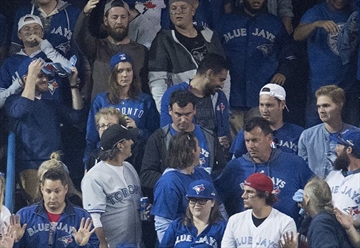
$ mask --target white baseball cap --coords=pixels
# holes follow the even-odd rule
[[[20,31],[20,29],[24,26],[28,24],[32,24],[34,23],[39,24],[43,29],[43,25],[40,18],[39,17],[35,15],[28,14],[24,16],[19,19],[18,26],[18,31]]]
[[[277,84],[269,83],[262,87],[259,93],[259,95],[269,95],[274,97],[280,100],[285,100],[286,98],[286,93],[283,87]]]

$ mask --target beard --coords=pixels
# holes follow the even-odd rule
[[[267,1],[263,1],[265,2],[262,4],[261,8],[257,9],[253,9],[248,1],[249,0],[244,0],[243,4],[244,8],[252,14],[254,15],[260,12],[266,12],[267,8]]]
[[[349,163],[350,165],[350,160],[347,154],[343,151],[344,152],[340,152],[342,153],[338,155],[334,162],[334,169],[337,170],[343,170],[347,171],[348,169]]]
[[[204,90],[204,95],[207,96],[214,95],[218,89],[221,89],[221,87],[217,88],[219,87],[214,87],[209,84],[211,83],[209,83],[205,85]]]
[[[116,41],[123,41],[128,35],[128,30],[129,30],[128,26],[124,27],[125,26],[121,26],[121,28],[112,28],[108,26],[106,26],[107,31],[109,36],[110,36]]]

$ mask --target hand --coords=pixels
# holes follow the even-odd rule
[[[70,86],[76,86],[77,84],[78,75],[78,71],[76,67],[71,67],[70,70],[71,68],[71,73],[68,77],[69,83],[70,81]]]
[[[131,118],[127,116],[125,118],[127,125],[126,127],[137,128],[137,126],[134,120]]]
[[[84,218],[82,218],[80,224],[78,231],[73,227],[72,226],[73,235],[75,239],[75,241],[79,246],[83,246],[87,244],[91,235],[94,233],[95,229],[94,227],[90,232],[90,230],[92,226],[92,222],[91,218],[87,218],[86,221],[86,223]],[[85,224],[83,223],[85,222]]]
[[[28,37],[27,37],[26,41],[33,44],[37,44],[37,45],[41,43],[43,39],[39,37],[39,36],[35,34],[32,34]]]
[[[20,219],[20,215],[16,215],[12,214],[10,217],[10,225],[7,225],[7,228],[11,229],[14,232],[15,242],[18,242],[23,236],[24,235],[27,224],[25,223],[22,227],[21,224]]]
[[[152,204],[149,204],[145,211],[145,214],[149,221],[150,217],[150,214],[152,206]]]
[[[44,60],[40,59],[35,59],[29,64],[27,77],[26,82],[28,83],[32,83],[34,86],[36,83],[36,81],[38,76],[40,72],[44,66]]]
[[[282,248],[296,248],[298,247],[298,243],[299,233],[296,234],[294,238],[294,235],[292,231],[289,235],[289,232],[286,232],[286,234],[283,234],[283,240],[279,240],[279,246]]]
[[[350,209],[350,213],[348,214],[343,213],[341,210],[336,207],[334,209],[334,213],[336,217],[336,218],[341,225],[347,230],[349,230],[353,225],[353,215],[351,207]]]
[[[286,77],[282,74],[280,73],[276,73],[272,78],[270,82],[271,83],[277,84],[282,86],[282,84],[283,86],[286,80]]]
[[[322,28],[329,33],[334,35],[338,33],[339,32],[339,28],[337,24],[334,21],[330,20],[324,20],[322,21],[318,21],[317,23],[317,27]]]
[[[230,144],[229,140],[227,136],[220,136],[222,137],[218,137],[219,142],[221,146],[222,146],[226,149],[229,148]]]
[[[99,0],[89,0],[83,10],[83,11],[85,14],[89,14],[96,6],[99,2]]]
[[[3,227],[2,233],[2,237],[0,241],[0,248],[12,248],[14,244],[15,235],[16,235],[11,226],[10,225],[7,229],[7,231],[3,230],[5,229]]]

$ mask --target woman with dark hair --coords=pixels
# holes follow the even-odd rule
[[[129,55],[122,53],[118,53],[112,57],[110,61],[111,73],[108,84],[109,88],[108,92],[104,92],[97,95],[93,101],[88,117],[86,139],[87,146],[86,146],[84,158],[84,163],[86,163],[89,157],[90,153],[96,149],[100,140],[97,126],[95,120],[95,115],[101,108],[108,107],[113,107],[118,109],[120,113],[126,116],[126,128],[137,128],[141,130],[140,139],[145,143],[150,134],[160,127],[160,117],[155,105],[153,98],[151,96],[140,91],[139,85],[135,83],[134,65],[132,59]],[[136,149],[132,149],[135,156],[137,154]]]
[[[166,230],[174,219],[185,216],[186,209],[188,205],[188,201],[185,196],[189,185],[194,181],[202,179],[207,181],[212,184],[212,180],[209,174],[202,168],[198,167],[200,150],[197,138],[191,133],[183,132],[179,132],[171,138],[167,155],[166,163],[168,167],[156,184],[154,194],[154,204],[150,213],[155,216],[155,228],[157,232],[160,243]]]
[[[191,247],[194,245],[208,245],[205,247],[220,247],[223,234],[225,230],[226,224],[222,217],[215,199],[215,190],[212,184],[205,180],[197,180],[189,185],[186,196],[188,204],[185,217],[174,220],[168,228],[164,236],[160,245],[161,248],[174,247]]]

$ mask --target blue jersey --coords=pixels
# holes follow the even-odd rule
[[[20,215],[21,226],[27,224],[24,235],[19,241],[13,245],[17,248],[40,247],[44,248],[49,247],[49,238],[52,234],[53,245],[50,247],[68,247],[66,248],[84,247],[88,248],[93,247],[98,247],[99,243],[95,233],[91,235],[88,243],[84,246],[79,246],[77,245],[73,236],[73,232],[71,228],[73,227],[77,230],[79,229],[81,220],[83,217],[85,220],[91,216],[83,209],[72,205],[71,203],[67,202],[65,209],[57,223],[54,231],[51,231],[53,224],[50,222],[42,202],[20,209],[17,214]]]
[[[258,96],[262,86],[270,82],[275,73],[279,72],[288,77],[290,73],[290,61],[294,59],[291,44],[291,39],[282,23],[277,17],[267,13],[260,13],[253,17],[247,14],[243,10],[238,13],[234,12],[224,16],[218,26],[217,30],[224,48],[227,59],[230,63],[231,88],[230,93],[230,107],[253,107],[258,106]]]
[[[159,248],[186,248],[190,247],[205,248],[221,248],[221,242],[226,226],[226,221],[219,221],[215,224],[209,225],[199,234],[197,229],[194,225],[185,226],[183,223],[183,218],[178,218],[171,223],[166,232],[160,244]]]
[[[135,99],[120,100],[118,104],[111,104],[107,96],[108,92],[104,92],[97,95],[92,104],[89,114],[87,124],[86,140],[87,146],[85,150],[84,163],[88,160],[90,153],[96,149],[100,139],[98,133],[95,120],[95,116],[98,111],[102,108],[107,107],[113,107],[118,109],[122,115],[126,115],[134,120],[137,126],[141,131],[141,139],[145,141],[154,131],[158,129],[160,124],[159,121],[160,118],[153,99],[151,96],[144,93],[140,93]]]
[[[151,214],[162,217],[168,219],[173,220],[177,218],[185,216],[186,209],[188,204],[188,202],[185,196],[189,185],[194,181],[202,179],[212,182],[210,175],[202,168],[196,167],[193,174],[189,175],[183,173],[178,170],[168,168],[160,178],[155,186],[154,197],[154,202],[153,206],[151,210]]]
[[[76,53],[76,46],[72,38],[75,27],[76,22],[81,10],[73,6],[66,2],[61,1],[57,1],[58,3],[57,9],[58,13],[49,16],[44,19],[41,15],[36,4],[29,3],[20,7],[17,11],[15,15],[14,22],[14,27],[12,33],[11,42],[18,44],[22,44],[17,35],[18,31],[18,22],[21,17],[27,14],[31,14],[41,17],[44,27],[44,35],[43,39],[47,39],[61,54],[69,58]]]
[[[301,134],[304,129],[301,127],[294,124],[288,123],[284,123],[282,127],[277,130],[273,131],[273,140],[277,147],[284,152],[293,153],[297,154],[298,148],[298,141]],[[235,139],[229,150],[235,158],[241,157],[242,155],[247,153],[244,137],[244,130],[242,129],[238,134]]]
[[[338,40],[338,34],[330,34],[322,28],[316,28],[309,36],[307,40],[308,48],[308,54],[310,69],[310,88],[313,95],[316,90],[325,85],[335,84],[337,85],[345,90],[350,90],[354,83],[356,72],[356,58],[352,56],[349,63],[343,64],[337,44]],[[337,11],[330,10],[326,2],[324,2],[314,6],[305,13],[299,22],[306,24],[321,20],[331,20],[335,22],[340,30],[342,28],[350,16],[351,12],[347,10]],[[353,44],[352,49],[354,51],[356,44]]]
[[[297,155],[283,152],[278,149],[274,149],[268,162],[260,164],[254,162],[246,154],[239,158],[231,160],[225,168],[221,176],[214,182],[219,194],[225,205],[229,215],[240,212],[244,210],[242,196],[243,192],[241,185],[247,177],[256,172],[264,173],[270,177],[274,184],[274,191],[279,201],[272,206],[285,214],[293,218],[295,222],[297,222],[299,209],[296,202],[292,200],[292,197],[298,189],[302,189],[313,174],[304,160]]]
[[[229,122],[229,105],[224,92],[222,90],[218,90],[214,95],[208,96],[212,98],[213,108],[214,113],[215,111],[216,126],[216,130],[211,130],[218,136],[216,137],[226,136],[230,137]],[[191,87],[188,82],[185,82],[169,87],[165,92],[161,100],[161,116],[160,123],[161,127],[165,126],[172,123],[171,117],[169,113],[169,105],[170,97],[173,92],[181,89],[190,91]],[[193,122],[196,123],[196,115]]]

